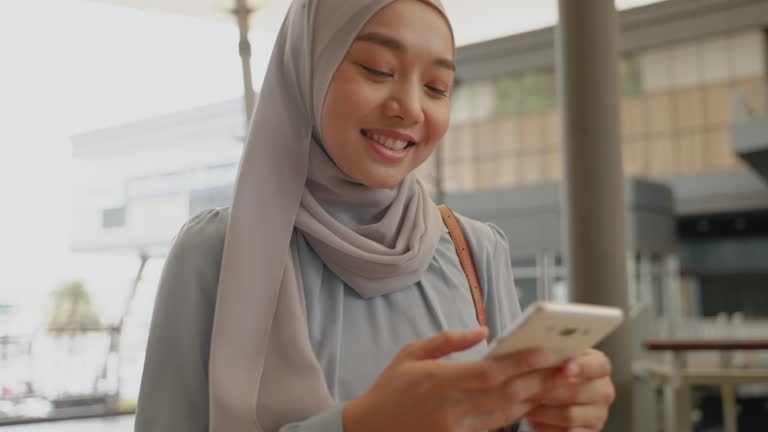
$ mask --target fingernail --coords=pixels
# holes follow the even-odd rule
[[[566,372],[567,376],[571,377],[575,377],[578,376],[581,371],[581,370],[580,366],[576,363],[570,363],[566,368]]]

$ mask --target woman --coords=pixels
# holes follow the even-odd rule
[[[520,312],[512,279],[507,241],[500,229],[459,217],[476,262],[487,311],[487,327],[478,328],[471,294],[451,239],[436,207],[412,172],[431,155],[448,126],[454,69],[454,36],[440,3],[424,0],[295,0],[278,36],[241,164],[232,209],[210,210],[186,223],[168,256],[154,312],[136,421],[136,431],[334,431],[478,431],[504,427],[524,417],[539,431],[600,430],[613,395],[607,358],[593,350],[557,368],[543,369],[546,353],[532,351],[483,360],[486,336],[498,336]]]

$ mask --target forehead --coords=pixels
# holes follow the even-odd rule
[[[409,49],[427,51],[432,54],[453,59],[454,45],[452,31],[445,16],[434,3],[426,0],[396,0],[385,6],[369,19],[360,31],[360,35],[373,32],[386,35],[398,39]]]

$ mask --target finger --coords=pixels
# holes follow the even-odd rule
[[[544,350],[533,349],[496,357],[486,358],[479,361],[453,365],[445,370],[445,378],[454,385],[466,390],[488,389],[499,385],[514,377],[538,370],[541,370],[549,364],[549,356]]]
[[[585,428],[567,428],[534,423],[529,420],[528,422],[532,429],[536,432],[593,432],[593,430]]]
[[[471,415],[465,417],[464,427],[459,430],[471,430],[471,431],[500,429],[515,423],[527,412],[533,408],[533,403],[529,402],[525,402],[502,409],[498,409],[494,411]]]
[[[561,367],[564,375],[570,378],[577,379],[584,379],[588,380],[610,376],[612,369],[611,361],[605,354],[600,351],[593,349],[588,349],[582,354],[570,359],[564,363]]]
[[[464,396],[467,402],[456,407],[461,413],[460,417],[467,419],[468,430],[492,430],[513,424],[534,407],[536,403],[528,398],[542,391],[555,383],[557,376],[557,369],[545,369],[535,371],[513,378],[499,386],[492,391],[478,391]]]
[[[555,406],[539,405],[527,413],[526,417],[532,422],[539,425],[566,428],[572,428],[579,427],[596,430],[601,429],[607,418],[608,412],[607,407],[595,405],[583,405]]]
[[[480,327],[471,331],[445,331],[433,337],[418,340],[410,343],[403,348],[398,356],[403,359],[416,360],[438,359],[454,352],[464,351],[482,341],[487,337],[488,333],[487,327]]]
[[[615,399],[615,390],[609,376],[598,379],[584,382],[572,383],[564,383],[561,381],[549,390],[541,393],[538,398],[552,405],[583,404],[594,404],[606,406],[610,405]]]
[[[557,381],[557,371],[553,369],[546,369],[531,372],[511,378],[490,391],[486,389],[465,395],[467,402],[464,409],[469,413],[484,412],[498,412],[522,403],[530,403],[533,396],[537,395],[552,388]]]

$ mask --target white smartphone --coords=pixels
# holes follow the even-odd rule
[[[533,348],[545,349],[552,357],[550,367],[581,353],[596,344],[617,327],[623,321],[623,312],[620,308],[586,304],[570,303],[566,304],[542,301],[531,304],[515,322],[510,330],[493,341],[488,352],[488,356],[500,355]]]

